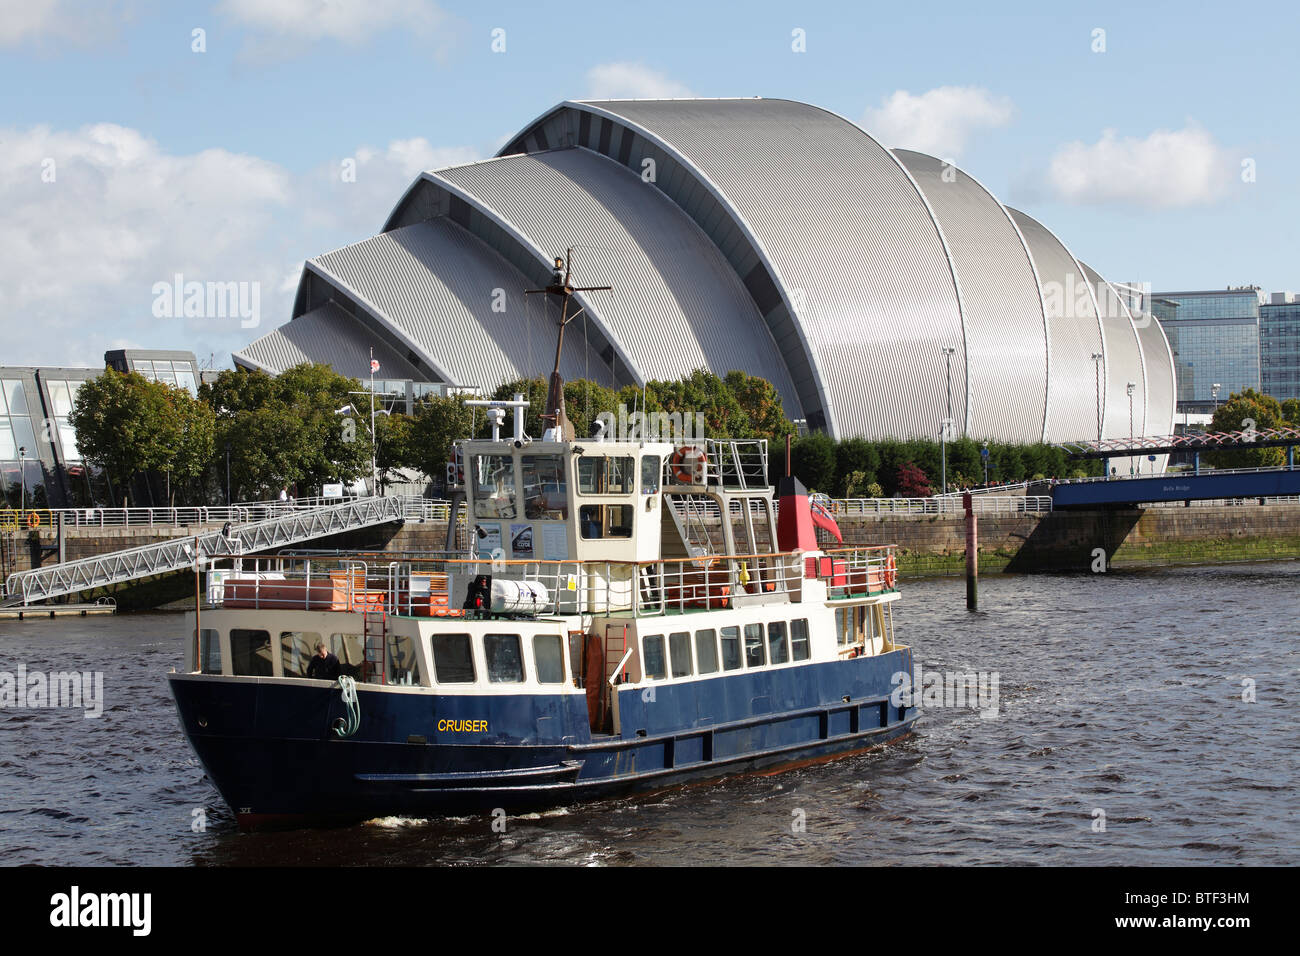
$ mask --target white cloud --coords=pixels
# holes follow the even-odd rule
[[[628,62],[613,62],[592,67],[586,74],[588,86],[587,97],[593,99],[647,98],[652,99],[690,97],[694,95],[686,86],[643,64]]]
[[[444,25],[448,16],[431,0],[297,0],[223,0],[217,7],[219,12],[255,31],[278,37],[311,41],[331,39],[349,43],[360,43],[391,28],[424,34]]]
[[[1078,141],[1065,144],[1053,156],[1047,174],[1047,184],[1056,197],[1072,203],[1122,203],[1154,208],[1182,207],[1210,203],[1220,198],[1238,174],[1240,158],[1218,144],[1206,130],[1190,122],[1183,130],[1156,130],[1143,139],[1119,136],[1114,129],[1104,130],[1100,139],[1091,145]]]
[[[1006,126],[1014,116],[1014,106],[1009,98],[996,96],[983,88],[944,86],[916,95],[902,89],[882,99],[881,107],[867,110],[863,119],[864,128],[887,147],[913,149],[943,158],[952,158],[960,154],[970,136],[980,130]]]
[[[343,183],[338,161],[297,176],[262,158],[215,148],[184,155],[169,153],[136,129],[100,123],[74,130],[0,128],[0,205],[6,225],[0,232],[0,331],[10,363],[97,365],[104,350],[122,342],[191,349],[203,358],[214,352],[219,365],[229,363],[229,353],[288,320],[303,259],[375,234],[403,190],[422,169],[474,160],[480,153],[467,147],[439,148],[422,138],[395,140],[385,147],[355,149],[356,182]],[[257,283],[260,290],[260,325],[243,329],[239,317],[155,318],[153,284],[170,283],[178,272],[186,281]]]
[[[122,18],[119,3],[89,3],[77,0],[1,0],[0,5],[0,48],[50,40],[64,41],[82,45],[88,45],[114,35],[116,23]]]

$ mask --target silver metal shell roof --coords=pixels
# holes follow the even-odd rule
[[[525,247],[542,266],[573,247],[576,285],[613,285],[612,292],[592,292],[582,297],[588,312],[618,349],[636,381],[677,379],[697,367],[723,374],[737,368],[770,380],[781,394],[789,416],[799,417],[800,404],[782,355],[743,284],[708,236],[675,204],[624,166],[586,149],[564,148],[503,158],[426,173],[423,180],[446,195],[421,196],[413,191],[408,201],[432,209],[450,208],[458,197],[499,227],[492,235]],[[391,221],[404,221],[411,215],[399,205]]]
[[[342,375],[367,379],[372,348],[381,365],[381,374],[385,379],[421,378],[420,372],[335,302],[326,302],[263,336],[233,355],[234,362],[244,367],[277,374],[303,362],[326,362]]]
[[[942,228],[961,285],[971,403],[968,431],[972,436],[1031,442],[1042,441],[1046,411],[1048,364],[1046,318],[1033,263],[1021,235],[1003,206],[973,177],[938,158],[910,150],[895,149],[894,153],[904,163],[925,195]]]
[[[1130,430],[1127,382],[1135,382],[1132,410],[1132,428],[1134,434],[1143,435],[1147,412],[1149,383],[1141,343],[1129,312],[1116,291],[1094,270],[1080,261],[1080,268],[1094,289],[1098,290],[1097,301],[1105,341],[1104,400],[1103,438],[1129,437]]]
[[[1047,317],[1049,354],[1047,420],[1044,439],[1050,442],[1078,439],[1080,435],[1095,435],[1097,406],[1097,370],[1091,355],[1104,354],[1101,330],[1094,299],[1087,280],[1072,256],[1059,239],[1032,217],[1008,206],[1008,211],[1024,237],[1040,280]],[[1107,395],[1103,381],[1103,402]]]
[[[816,107],[783,99],[568,101],[542,117],[506,146],[502,154],[576,144],[610,157],[639,173],[651,162],[656,186],[695,219],[728,259],[745,284],[785,355],[810,423],[838,435],[936,435],[946,411],[945,346],[958,349],[952,365],[953,411],[958,424],[965,420],[964,345],[959,290],[939,228],[922,195],[900,161],[853,123]]]

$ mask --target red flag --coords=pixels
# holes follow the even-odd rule
[[[839,543],[843,543],[843,537],[836,521],[829,511],[816,500],[809,498],[809,502],[813,523],[833,535]]]

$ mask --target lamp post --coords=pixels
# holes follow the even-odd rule
[[[1127,383],[1126,389],[1129,401],[1130,435],[1130,451],[1131,453],[1134,439],[1133,397],[1135,393],[1136,386],[1135,382],[1131,381]],[[1130,474],[1133,475],[1133,459],[1130,453]]]
[[[225,449],[226,477],[226,501],[228,509],[231,505],[231,489],[230,466],[230,455],[232,448],[232,442],[225,442]]]
[[[1213,383],[1211,386],[1212,398],[1214,409],[1217,413],[1218,403],[1218,395],[1221,388],[1221,383]]]
[[[942,494],[947,495],[946,476],[946,443],[952,423],[951,378],[951,358],[955,351],[955,347],[943,347],[942,351],[945,357],[946,365],[947,395],[947,414],[942,424],[941,435],[941,452]]]
[[[25,446],[19,446],[20,472],[19,476],[20,482],[20,511],[25,509]]]
[[[1091,357],[1095,365],[1096,393],[1096,417],[1097,439],[1100,443],[1102,439],[1102,416],[1101,407],[1100,374],[1101,364],[1104,357],[1103,353],[1093,353]]]

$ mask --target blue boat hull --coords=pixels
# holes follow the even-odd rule
[[[434,695],[360,689],[361,724],[354,736],[340,740],[330,728],[344,713],[338,688],[305,683],[245,681],[174,674],[169,677],[184,730],[208,774],[244,828],[344,823],[385,815],[423,816],[493,811],[520,812],[836,757],[869,749],[909,733],[919,711],[896,707],[890,698],[896,672],[911,672],[911,650],[902,649],[882,656],[733,674],[688,682],[619,690],[621,736],[591,735],[584,695]]]

